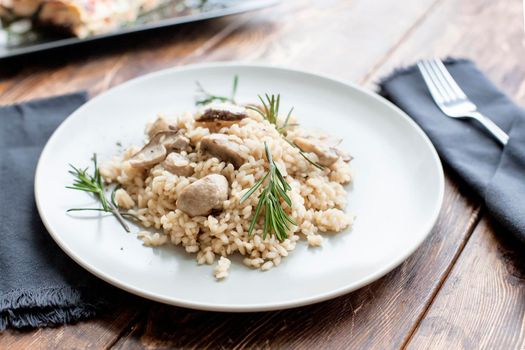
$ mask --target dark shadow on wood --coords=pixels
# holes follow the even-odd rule
[[[497,248],[502,260],[509,275],[515,278],[512,283],[522,284],[525,279],[525,245],[520,240],[505,229],[493,219],[488,219],[488,228],[493,235],[497,243]]]

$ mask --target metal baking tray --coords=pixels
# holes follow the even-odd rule
[[[29,20],[16,22],[8,27],[0,26],[0,59],[17,56],[90,42],[115,37],[166,27],[175,26],[180,24],[200,21],[237,14],[264,8],[276,4],[279,0],[184,0],[166,4],[158,9],[140,15],[134,23],[129,23],[112,32],[80,38],[60,36],[44,31],[32,28]]]

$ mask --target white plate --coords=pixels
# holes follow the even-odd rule
[[[94,98],[75,112],[56,130],[43,151],[36,172],[35,193],[38,210],[51,236],[66,253],[83,267],[104,280],[132,293],[161,302],[198,309],[224,311],[258,311],[280,309],[309,304],[338,296],[361,287],[379,278],[401,263],[421,244],[434,225],[442,203],[444,188],[444,178],[441,164],[434,148],[423,132],[401,111],[383,99],[352,85],[309,73],[288,69],[264,66],[222,63],[191,66],[157,72],[128,82]],[[197,266],[193,255],[186,254],[182,248],[172,246],[157,248],[144,247],[134,234],[126,234],[113,217],[76,218],[65,213],[68,208],[95,204],[85,193],[64,189],[73,180],[67,172],[69,163],[89,167],[91,155],[96,152],[101,160],[119,151],[116,141],[121,141],[124,146],[142,141],[144,124],[160,112],[169,113],[193,110],[195,80],[199,81],[211,91],[229,92],[234,74],[240,75],[239,101],[254,101],[256,95],[264,92],[281,93],[283,111],[295,105],[295,112],[303,126],[321,129],[344,140],[342,146],[355,157],[351,164],[356,177],[350,189],[348,210],[358,215],[353,230],[327,235],[322,248],[309,248],[303,241],[278,267],[266,272],[251,270],[234,259],[229,276],[225,281],[215,282],[211,266]]]

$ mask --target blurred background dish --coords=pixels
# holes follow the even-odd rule
[[[77,44],[90,41],[186,23],[237,14],[262,8],[276,4],[279,0],[123,0],[0,0],[0,59]]]

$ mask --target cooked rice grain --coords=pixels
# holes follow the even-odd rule
[[[352,225],[353,216],[344,211],[346,204],[346,192],[343,186],[353,180],[349,164],[339,159],[332,167],[320,170],[312,166],[300,155],[298,150],[287,143],[272,125],[255,113],[249,112],[249,117],[229,127],[222,128],[219,132],[237,137],[242,141],[241,154],[247,161],[237,170],[231,165],[199,151],[199,141],[211,131],[195,124],[193,115],[186,114],[173,121],[190,139],[193,146],[191,152],[180,152],[188,158],[195,172],[191,177],[177,176],[164,169],[161,163],[148,170],[141,170],[131,167],[128,160],[140,147],[129,148],[120,156],[103,163],[100,170],[106,181],[119,184],[122,188],[116,191],[115,198],[120,207],[127,209],[138,218],[144,227],[153,228],[159,232],[140,231],[139,236],[146,245],[155,246],[170,242],[184,247],[188,253],[195,253],[198,264],[212,264],[219,255],[219,262],[214,271],[216,278],[221,279],[227,277],[230,261],[225,257],[234,254],[241,254],[245,265],[263,270],[267,270],[281,263],[281,259],[294,249],[299,238],[304,236],[310,246],[320,246],[322,242],[321,232],[339,232]],[[291,230],[287,239],[282,242],[270,236],[263,239],[261,216],[252,235],[247,234],[260,190],[240,205],[239,200],[246,191],[265,174],[267,163],[263,152],[266,141],[277,165],[292,188],[288,193],[292,201],[292,207],[285,206],[285,210],[298,223]],[[182,190],[188,185],[209,174],[221,174],[227,178],[230,184],[229,199],[225,201],[223,210],[216,215],[190,217],[176,207],[175,203]],[[296,126],[288,132],[288,138],[303,135],[307,132]]]
[[[215,278],[219,280],[224,278],[228,276],[229,272],[229,269],[231,265],[231,261],[227,258],[223,256],[221,256],[216,267],[214,269],[214,274]]]

